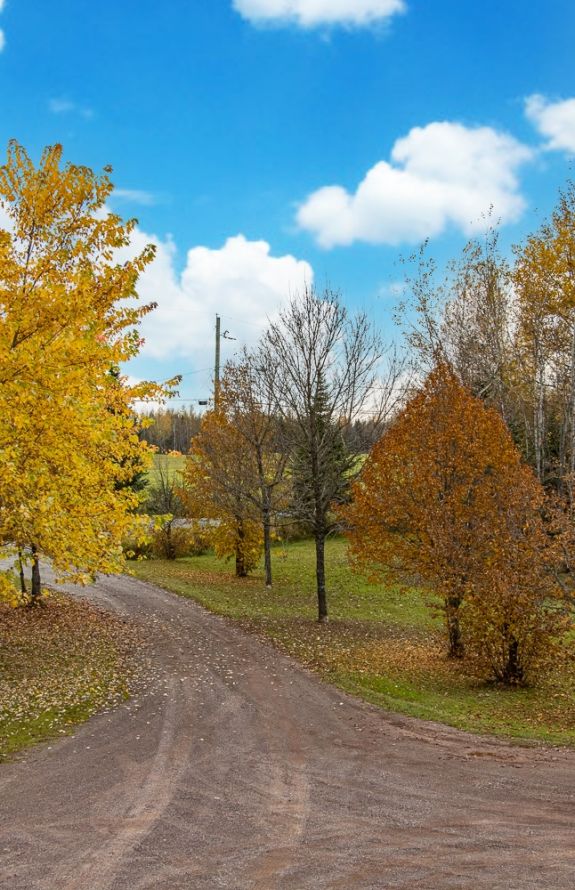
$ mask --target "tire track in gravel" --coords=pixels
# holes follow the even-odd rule
[[[131,787],[123,805],[123,812],[119,819],[119,827],[110,840],[93,850],[82,861],[77,861],[64,872],[57,875],[57,886],[63,890],[84,890],[88,886],[95,890],[107,890],[113,885],[115,877],[128,853],[140,843],[164,814],[176,791],[180,777],[187,766],[191,747],[188,739],[176,740],[176,716],[180,705],[178,701],[179,692],[177,684],[173,678],[167,684],[168,702],[164,713],[160,741],[154,758],[141,785]]]

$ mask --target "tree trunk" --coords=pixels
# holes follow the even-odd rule
[[[39,558],[36,546],[32,544],[32,554],[33,558],[32,567],[31,603],[31,606],[40,601],[41,593],[41,579]]]
[[[524,678],[524,672],[519,659],[519,649],[517,640],[512,638],[508,645],[507,656],[507,661],[503,671],[501,679],[506,685],[515,685],[521,683]]]
[[[243,553],[240,545],[236,548],[235,567],[235,571],[236,577],[241,578],[245,578],[248,574],[245,567],[245,562]]]
[[[314,536],[316,548],[316,573],[318,608],[318,623],[324,623],[328,619],[325,573],[325,548],[326,526],[326,512],[322,499],[322,482],[319,463],[319,447],[317,441],[317,431],[314,420],[312,431],[311,464],[314,500]]]
[[[570,477],[568,483],[569,500],[571,511],[573,511],[573,489],[575,482],[575,323],[572,323],[571,340],[571,358],[570,381],[570,417],[569,417],[571,436],[570,447],[569,472]]]
[[[316,571],[317,587],[318,609],[318,622],[322,623],[326,621],[328,617],[326,592],[325,573],[325,534],[323,530],[316,530],[315,536],[316,552]]]
[[[176,556],[175,548],[174,548],[172,536],[172,522],[170,521],[165,525],[166,543],[166,556],[168,560],[175,560]]]
[[[245,557],[243,548],[244,540],[244,535],[243,520],[238,520],[238,537],[236,547],[235,565],[236,577],[243,578],[247,577],[247,572],[245,564]]]
[[[544,475],[544,453],[545,431],[545,395],[544,362],[540,346],[537,342],[535,357],[536,369],[535,392],[534,419],[534,445],[536,472],[538,479],[542,482]]]
[[[464,648],[459,619],[459,611],[460,601],[459,597],[449,597],[446,601],[445,607],[446,611],[446,619],[449,645],[448,654],[450,658],[459,659],[464,656]]]
[[[272,573],[271,550],[271,532],[270,511],[268,506],[265,506],[263,513],[263,525],[264,547],[265,575],[265,579],[266,587],[271,588],[272,586]]]
[[[19,566],[19,575],[21,591],[23,595],[27,595],[27,590],[24,569],[22,550],[18,550]]]

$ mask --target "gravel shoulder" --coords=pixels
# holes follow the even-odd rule
[[[19,761],[1,766],[0,886],[20,890],[198,890],[229,887],[235,890],[397,888],[500,890],[552,887],[573,890],[575,867],[575,752],[549,748],[524,748],[385,713],[329,687],[272,648],[193,603],[128,577],[104,578],[82,595],[137,621],[149,643],[146,676],[133,700],[111,712],[97,715],[69,738],[30,750]]]

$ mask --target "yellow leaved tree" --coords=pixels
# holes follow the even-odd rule
[[[154,255],[152,246],[131,260],[120,263],[118,251],[128,245],[135,221],[125,222],[105,208],[113,188],[107,168],[101,176],[88,168],[62,163],[62,148],[58,145],[45,149],[37,168],[19,143],[10,142],[6,163],[0,169],[0,207],[8,221],[0,233],[0,450],[3,471],[0,477],[0,541],[7,551],[19,551],[21,560],[32,564],[32,599],[40,594],[39,558],[49,557],[57,571],[79,580],[98,571],[111,572],[122,567],[121,540],[133,518],[130,513],[138,501],[128,482],[147,463],[147,448],[138,440],[137,419],[131,407],[134,400],[163,394],[155,384],[128,386],[117,370],[120,363],[136,355],[141,344],[136,325],[153,306],[139,306],[135,303],[137,278]]]

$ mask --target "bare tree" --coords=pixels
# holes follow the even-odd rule
[[[268,390],[274,393],[284,439],[292,456],[294,495],[293,509],[297,518],[311,527],[316,547],[316,573],[319,622],[327,620],[325,560],[325,540],[337,524],[330,512],[331,506],[345,501],[351,477],[359,470],[357,456],[345,448],[344,433],[368,407],[377,415],[376,395],[377,370],[383,351],[381,341],[363,313],[351,318],[338,293],[326,289],[321,295],[307,287],[302,294],[294,296],[275,322],[271,323],[261,342],[257,362]]]
[[[513,336],[511,270],[499,250],[497,227],[490,227],[483,238],[468,242],[460,258],[449,262],[443,276],[439,275],[434,259],[426,255],[427,243],[406,262],[415,266],[415,274],[406,277],[405,287],[410,297],[398,307],[397,320],[404,329],[420,371],[427,373],[434,368],[438,360],[447,362],[455,369],[463,383],[475,394],[498,409],[507,421],[507,371],[513,348]]]
[[[154,480],[148,489],[146,503],[147,511],[152,515],[165,517],[159,531],[163,551],[167,559],[175,559],[177,554],[173,538],[176,519],[184,515],[184,509],[181,497],[182,479],[181,472],[171,467],[167,459],[160,457],[155,464]]]
[[[238,362],[226,364],[220,387],[219,407],[226,415],[252,459],[252,473],[248,484],[240,494],[244,498],[251,502],[261,517],[264,541],[265,578],[267,587],[272,587],[271,534],[275,515],[285,501],[285,475],[289,454],[278,420],[278,405],[274,387],[270,386],[272,374],[266,372],[267,359],[259,357],[244,350]],[[243,481],[234,472],[228,472],[221,482],[232,488]]]

